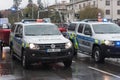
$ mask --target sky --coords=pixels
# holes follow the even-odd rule
[[[9,9],[11,8],[13,4],[13,0],[0,0],[0,10]],[[50,5],[55,3],[55,0],[41,0],[42,2],[45,6]],[[20,7],[23,8],[27,5],[28,1],[29,0],[22,0]],[[66,1],[69,2],[69,0],[57,0],[58,3],[62,1]],[[37,4],[37,0],[33,0],[33,3]]]

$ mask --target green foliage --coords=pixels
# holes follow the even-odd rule
[[[83,20],[81,19],[86,19],[90,18],[91,19],[95,19],[96,18],[97,20],[98,16],[98,13],[101,13],[101,17],[103,17],[103,15],[104,15],[102,10],[95,7],[93,7],[87,6],[86,8],[80,11],[79,10],[80,19]]]
[[[37,16],[38,12],[37,14],[38,10],[38,7],[34,4],[30,5],[29,4],[26,8],[25,7],[23,11],[24,15],[24,18],[33,19],[31,18],[35,19],[37,18]]]

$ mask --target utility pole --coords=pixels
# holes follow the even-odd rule
[[[72,0],[72,4],[73,14],[73,22],[75,19],[75,7],[74,4],[75,6],[75,2],[76,1]]]
[[[40,14],[39,16],[40,12],[43,12],[44,8],[42,3],[41,0],[37,0],[37,4],[39,5],[38,14],[38,19],[40,18]]]
[[[59,7],[60,7],[57,1],[58,0],[55,0],[56,8],[56,10],[59,14],[61,22],[63,23],[62,15],[60,11],[59,12]]]

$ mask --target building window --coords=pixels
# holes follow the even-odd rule
[[[81,9],[81,4],[79,4],[79,9]]]
[[[117,14],[120,15],[120,10],[117,10]]]
[[[83,3],[83,8],[85,8],[85,3]]]
[[[110,15],[110,10],[106,10],[106,15]]]
[[[117,3],[118,6],[120,6],[120,0],[118,0]]]
[[[106,6],[109,6],[110,5],[110,1],[108,0],[106,0]]]
[[[96,3],[94,0],[93,3],[94,7]]]
[[[90,6],[92,4],[89,2],[87,2],[86,6]]]

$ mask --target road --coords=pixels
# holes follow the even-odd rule
[[[23,69],[21,65],[20,61],[16,60],[12,60],[10,55],[9,52],[9,48],[4,48],[3,53],[4,54],[3,58],[0,62],[0,80],[120,80],[120,66],[116,65],[113,64],[106,61],[104,64],[98,64],[94,63],[94,61],[88,56],[83,55],[79,53],[78,57],[73,59],[73,62],[71,68],[65,69],[63,63],[50,64],[45,66],[45,65],[38,64],[34,64],[27,70]]]

